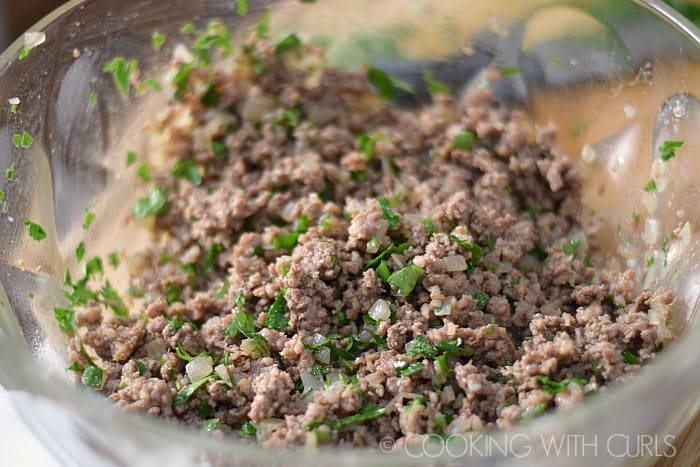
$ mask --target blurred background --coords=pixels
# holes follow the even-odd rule
[[[12,41],[18,37],[33,24],[61,4],[65,3],[65,0],[0,0],[0,52],[6,48]],[[664,0],[669,4],[678,10],[697,25],[700,26],[700,0]]]
[[[0,51],[4,50],[11,42],[29,28],[33,24],[58,6],[65,2],[65,0],[0,0]],[[700,26],[700,0],[667,0],[665,1],[678,10],[696,24]]]

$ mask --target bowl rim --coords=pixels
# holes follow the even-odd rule
[[[202,433],[194,427],[182,426],[141,414],[121,410],[104,398],[69,382],[57,369],[41,363],[47,371],[39,378],[27,371],[2,379],[4,369],[0,367],[0,379],[8,391],[10,401],[14,404],[13,393],[43,398],[54,403],[72,417],[79,418],[89,411],[91,422],[115,423],[122,429],[129,430],[133,434],[155,435],[169,447],[184,446],[205,452],[240,457],[242,461],[263,462],[278,462],[283,459],[296,463],[306,461],[331,465],[355,465],[361,452],[363,461],[389,466],[425,465],[425,456],[414,457],[404,454],[387,455],[374,449],[330,447],[311,451],[302,448],[261,448],[257,445],[228,438],[220,440]],[[662,353],[651,363],[636,374],[633,381],[616,386],[568,412],[558,411],[505,431],[500,429],[488,435],[494,438],[522,435],[532,437],[569,430],[605,412],[609,406],[630,398],[643,398],[646,389],[656,381],[672,380],[681,375],[692,375],[700,385],[700,372],[695,371],[698,363],[692,357],[700,340],[700,320],[696,320],[670,348]],[[700,49],[700,29],[668,5],[659,0],[629,0],[675,28]],[[65,451],[54,433],[42,427],[42,421],[31,412],[17,410],[18,415],[28,425],[50,452],[60,459],[74,461],[77,454]],[[0,327],[0,353],[13,356],[20,368],[37,362],[25,341]],[[43,31],[67,14],[92,0],[70,0],[34,24],[26,31]],[[16,58],[23,45],[22,34],[0,56],[0,75]],[[7,302],[3,285],[0,281],[0,297]],[[438,457],[434,460],[450,460],[450,457]],[[700,401],[700,389],[695,396]],[[47,385],[37,384],[43,380]],[[75,415],[78,408],[82,414]]]

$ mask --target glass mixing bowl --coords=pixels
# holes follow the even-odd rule
[[[46,41],[20,60],[21,39],[0,56],[0,174],[14,166],[14,179],[0,178],[8,209],[0,215],[0,378],[21,418],[64,465],[388,465],[450,464],[501,465],[589,465],[593,453],[604,465],[647,464],[658,460],[669,440],[689,466],[697,461],[700,430],[694,420],[700,408],[700,326],[697,319],[700,287],[700,239],[696,231],[700,216],[700,178],[696,176],[699,163],[698,110],[693,94],[700,91],[700,32],[668,8],[656,1],[456,0],[355,0],[252,2],[247,18],[236,15],[233,0],[88,0],[70,2],[32,28],[46,33]],[[104,254],[118,245],[127,252],[136,250],[145,236],[122,222],[139,191],[120,175],[125,150],[140,148],[140,128],[168,98],[167,92],[153,92],[125,101],[101,67],[115,55],[138,59],[142,76],[157,76],[166,69],[176,43],[187,40],[179,31],[186,22],[204,23],[220,17],[238,33],[258,21],[264,9],[270,9],[272,33],[298,32],[327,48],[332,63],[353,68],[367,61],[379,63],[399,76],[421,85],[415,70],[427,65],[455,88],[480,84],[479,71],[489,64],[512,73],[493,89],[499,100],[527,107],[538,124],[557,123],[559,147],[574,158],[584,177],[586,212],[595,210],[604,225],[602,255],[607,263],[636,268],[647,285],[666,285],[677,293],[672,324],[681,337],[633,380],[589,400],[572,411],[543,416],[492,438],[502,449],[449,449],[389,454],[377,449],[266,449],[232,439],[218,439],[193,430],[116,409],[110,402],[76,386],[65,370],[65,342],[52,316],[64,268],[75,268],[72,252],[83,234],[81,226],[86,206],[98,215],[89,237],[96,254]],[[686,141],[666,173],[658,174],[658,144],[667,139]],[[546,451],[542,442],[561,435],[584,442],[583,450]],[[38,221],[49,234],[43,243],[30,240],[23,219]],[[158,29],[168,38],[160,54],[151,49],[151,34]],[[641,189],[652,176],[664,185],[651,195]],[[16,148],[14,134],[32,134],[34,143]],[[21,99],[14,114],[7,99]],[[659,259],[651,268],[644,265],[649,255]]]

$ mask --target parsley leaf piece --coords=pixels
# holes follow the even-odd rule
[[[422,336],[418,334],[410,345],[407,350],[407,355],[411,358],[415,358],[421,356],[426,357],[431,359],[435,358],[436,354],[436,348],[431,344]]]
[[[452,355],[458,357],[471,357],[474,352],[472,348],[468,346],[463,346],[463,342],[462,338],[458,338],[452,341],[442,341],[437,343],[436,348],[445,354]]]
[[[128,61],[123,57],[116,57],[106,64],[104,66],[102,70],[105,73],[112,73],[113,79],[116,85],[123,97],[128,98],[130,89],[131,80],[131,76],[135,71],[138,66],[138,61],[134,59]]]
[[[173,406],[178,406],[186,404],[189,399],[194,393],[208,382],[210,375],[198,381],[193,383],[184,390],[177,394],[173,399]]]
[[[474,135],[472,132],[464,130],[458,133],[453,137],[452,143],[455,148],[461,150],[469,150],[473,149]]]
[[[383,99],[390,100],[394,98],[399,91],[415,94],[415,92],[407,82],[393,77],[382,70],[374,67],[369,67],[367,70],[367,76],[370,83],[376,91]]]
[[[393,212],[389,202],[386,197],[381,197],[377,199],[377,201],[381,209],[383,218],[388,221],[389,227],[391,229],[395,228],[399,225],[400,221],[400,216]]]
[[[208,419],[203,421],[201,427],[202,430],[206,432],[211,432],[217,429],[221,423],[219,419],[218,418],[214,418],[212,419]]]
[[[146,163],[142,163],[137,169],[136,174],[142,181],[147,182],[151,181],[150,169]]]
[[[136,366],[139,373],[139,375],[143,376],[147,371],[147,369],[143,361],[136,359],[138,360],[134,360],[135,366]]]
[[[579,376],[575,376],[569,379],[566,379],[559,382],[551,380],[548,376],[542,375],[536,375],[535,378],[540,385],[543,391],[547,392],[551,395],[555,395],[563,392],[567,390],[568,386],[572,381],[582,386],[586,385],[586,380]]]
[[[292,250],[297,244],[299,235],[308,231],[308,228],[310,220],[306,214],[303,214],[297,221],[295,225],[295,231],[278,235],[273,238],[273,247],[277,249],[283,249]]]
[[[12,163],[8,169],[7,168],[5,174],[7,181],[12,181],[14,177],[15,167],[15,163]]]
[[[644,184],[643,191],[646,192],[650,192],[655,191],[657,187],[654,179],[651,179],[645,186]]]
[[[436,230],[434,222],[432,218],[426,218],[421,221],[421,222],[426,228],[427,233],[428,237],[432,236]]]
[[[168,282],[165,287],[166,299],[169,306],[181,299],[181,290],[170,282]]]
[[[224,278],[224,279],[220,288],[215,295],[214,298],[218,300],[225,298],[228,293],[228,292],[230,285],[228,278]]]
[[[370,261],[365,267],[365,269],[376,268],[380,266],[382,260],[386,260],[390,255],[394,253],[401,254],[409,248],[415,245],[406,242],[398,245],[391,244],[382,252]]]
[[[665,162],[675,157],[675,150],[683,146],[684,141],[670,141],[666,140],[659,148],[661,160]]]
[[[172,82],[175,88],[175,92],[174,94],[177,99],[182,99],[184,92],[188,86],[189,80],[189,76],[194,67],[194,63],[186,63],[180,66],[180,67],[173,77]]]
[[[91,226],[93,223],[96,217],[95,213],[91,212],[92,211],[87,211],[85,215],[83,223],[83,227],[84,231],[88,231]]]
[[[92,91],[94,92],[90,92],[88,96],[88,106],[91,107],[95,106],[95,105],[97,101],[97,96],[96,92]]]
[[[253,437],[257,435],[257,427],[252,421],[248,421],[242,425],[240,429],[233,431],[237,434],[242,437]]]
[[[423,77],[426,84],[429,94],[434,97],[440,94],[449,94],[450,90],[448,86],[443,83],[436,81],[433,77],[431,70],[427,69],[422,71]]]
[[[184,325],[183,321],[176,317],[172,318],[167,318],[167,321],[170,326],[174,331],[178,330]]]
[[[421,360],[413,363],[396,368],[396,372],[398,376],[409,376],[414,374],[418,372],[424,368],[424,364]]]
[[[137,159],[137,154],[133,151],[128,151],[126,155],[125,162],[125,167],[129,167],[135,163],[136,163]]]
[[[138,201],[132,210],[132,213],[137,217],[144,218],[150,215],[156,215],[164,213],[167,209],[168,205],[168,201],[160,187],[155,187],[148,196],[143,198]]]
[[[518,420],[523,421],[529,420],[533,418],[537,417],[541,415],[546,411],[548,407],[547,403],[542,402],[534,406],[528,406],[523,409],[518,417]]]
[[[36,241],[41,241],[47,238],[47,235],[44,229],[38,224],[28,219],[24,220],[24,225],[28,226],[29,230],[29,236]]]
[[[503,78],[516,74],[520,73],[520,69],[517,67],[505,67],[500,70],[500,73]]]
[[[89,278],[99,274],[102,275],[104,272],[102,260],[99,256],[95,256],[88,261],[83,265],[83,279],[80,281],[85,282]]]
[[[115,315],[124,317],[128,315],[128,309],[116,290],[109,281],[106,281],[105,285],[101,288],[100,292],[102,296],[102,300],[104,304],[110,307],[113,311]]]
[[[85,252],[85,244],[82,240],[76,248],[75,253],[76,259],[79,263],[83,259]]]
[[[179,160],[171,171],[172,175],[180,179],[186,179],[196,186],[199,186],[202,182],[202,177],[198,166],[194,160],[190,158]]]
[[[387,278],[387,283],[393,285],[399,289],[404,297],[407,297],[413,290],[416,284],[423,274],[425,270],[412,264],[392,274]]]
[[[332,429],[340,429],[347,426],[378,418],[386,413],[387,409],[377,406],[370,402],[361,408],[358,412],[353,415],[333,421],[325,423]]]
[[[109,254],[108,255],[108,261],[110,265],[111,265],[113,269],[117,269],[119,267],[120,263],[119,255],[116,251]]]
[[[212,153],[218,156],[229,156],[229,149],[225,143],[221,140],[217,139],[213,139],[211,142],[211,147]]]
[[[237,336],[238,332],[248,338],[252,338],[255,333],[255,326],[253,316],[249,313],[239,308],[238,312],[234,317],[224,333],[225,336],[233,338]]]
[[[152,44],[152,48],[157,51],[163,46],[166,40],[166,38],[164,34],[158,31],[154,31],[151,36]]]
[[[84,385],[96,389],[102,389],[104,377],[104,373],[101,368],[93,364],[88,364],[84,369],[82,377],[82,381]]]
[[[216,84],[212,81],[210,81],[206,90],[199,101],[206,107],[212,108],[217,106],[220,102],[221,94],[217,88]]]
[[[282,289],[268,310],[264,323],[265,327],[279,331],[284,331],[289,321],[285,316],[286,302],[285,294],[287,289]]]
[[[580,239],[570,239],[563,245],[563,252],[567,255],[574,257],[578,254],[581,244]]]
[[[155,79],[151,78],[147,78],[144,82],[148,88],[154,91],[159,91],[162,89],[162,85]]]
[[[472,295],[472,296],[476,302],[479,309],[483,311],[484,310],[485,310],[488,305],[490,298],[486,293],[482,292],[477,292]]]
[[[65,308],[54,307],[54,315],[60,330],[64,333],[71,336],[75,335],[75,329],[73,325],[75,314],[74,310]]]
[[[236,12],[241,16],[246,16],[248,13],[248,0],[237,0],[236,5]]]
[[[271,14],[271,11],[266,11],[261,19],[257,25],[255,29],[256,33],[259,38],[264,39],[268,38],[269,30],[269,22]]]
[[[292,50],[298,49],[303,44],[297,35],[293,33],[291,33],[277,43],[275,47],[275,51],[277,54],[281,54],[287,51]]]
[[[203,264],[203,272],[204,276],[209,275],[216,263],[218,256],[225,248],[222,243],[214,243],[210,248],[207,253],[206,257]]]
[[[638,362],[638,357],[632,352],[628,350],[623,350],[625,351],[622,351],[623,362],[627,364],[637,364]]]
[[[379,278],[384,282],[387,282],[391,274],[387,261],[382,259],[379,265],[376,269],[376,273]]]
[[[21,148],[26,149],[30,147],[33,143],[33,138],[26,130],[21,133],[15,133],[13,136],[13,143],[16,148]]]

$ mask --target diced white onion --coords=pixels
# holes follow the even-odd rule
[[[687,221],[682,228],[679,234],[679,237],[684,244],[688,244],[691,238],[691,224]]]
[[[374,303],[370,308],[368,313],[371,318],[376,321],[387,320],[391,317],[391,309],[389,304],[386,300],[382,299],[377,299]]]
[[[322,335],[318,333],[309,336],[303,339],[304,344],[312,346],[316,346],[321,344],[325,342],[326,340],[325,336]]]
[[[225,364],[219,364],[214,369],[216,373],[222,380],[226,382],[231,383],[231,378],[227,368]]]
[[[422,221],[423,218],[420,215],[412,213],[402,215],[404,216],[402,217],[412,225],[419,225]]]
[[[361,342],[370,342],[372,339],[372,333],[370,333],[367,329],[363,329],[358,335],[358,340]]]
[[[330,349],[327,347],[321,347],[321,348],[314,352],[314,358],[320,363],[325,364],[329,364],[331,359]]]
[[[645,224],[642,236],[643,241],[648,245],[652,245],[656,243],[660,235],[660,230],[659,221],[654,218],[646,218]]]
[[[405,264],[403,255],[396,254],[392,254],[390,258],[393,262],[393,265],[397,268],[395,269],[400,269],[404,267]]]
[[[7,100],[10,105],[15,105],[15,106],[20,104],[20,102],[21,102],[19,97],[13,97]]]
[[[259,348],[260,344],[257,340],[248,338],[241,341],[240,350],[247,356],[252,356],[259,352]]]
[[[300,373],[300,378],[303,384],[305,393],[308,390],[320,390],[324,388],[324,383],[320,379],[313,375],[307,370],[301,368]]]
[[[157,338],[149,342],[144,345],[144,348],[147,353],[148,357],[158,360],[162,357],[166,350],[166,346],[164,340],[161,338]]]
[[[177,61],[181,63],[189,63],[193,61],[194,57],[191,51],[183,44],[177,44],[173,51],[173,58]]]
[[[456,304],[456,298],[452,296],[451,300],[445,302],[434,311],[435,316],[446,316],[450,314],[453,309],[455,304]]]
[[[46,41],[46,34],[43,32],[26,32],[24,35],[24,47],[28,49],[32,49],[42,44]]]
[[[284,207],[280,213],[280,217],[286,222],[291,223],[295,220],[296,202],[290,200]]]
[[[449,272],[463,271],[467,269],[467,264],[466,260],[463,256],[459,255],[452,255],[444,258],[444,262],[447,270]]]
[[[581,159],[585,162],[589,164],[593,164],[597,159],[598,155],[596,150],[592,146],[588,145],[584,145],[581,151]]]
[[[656,211],[658,206],[658,202],[654,193],[650,192],[643,192],[641,198],[641,202],[646,211],[650,215],[654,215]]]
[[[243,119],[254,122],[261,122],[267,114],[271,112],[275,109],[276,105],[275,101],[270,97],[259,92],[248,93],[247,98],[243,105],[241,113]]]
[[[271,418],[267,418],[260,421],[257,425],[257,435],[263,440],[267,439],[273,432],[281,428],[285,425],[285,421],[281,419]]]
[[[213,369],[213,362],[211,356],[201,356],[203,357],[198,357],[193,360],[186,365],[186,372],[191,382],[195,382],[200,380],[208,376],[212,373]]]

